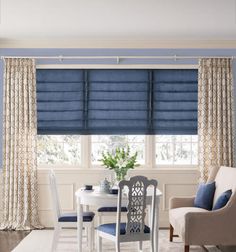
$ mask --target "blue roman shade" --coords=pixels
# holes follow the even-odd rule
[[[37,69],[37,100],[38,122],[38,134],[152,134],[197,134],[197,103],[198,75],[197,70],[175,70],[117,69],[112,70],[110,69],[87,70],[77,69]]]
[[[92,134],[148,134],[148,123],[149,79],[148,70],[90,70],[88,76],[88,88],[89,92],[88,97],[88,132]]]
[[[38,123],[37,121],[38,134],[70,134],[84,132],[84,112],[85,108],[84,103],[84,95],[85,91],[84,78],[84,73],[82,70],[56,69],[37,69],[37,113]]]
[[[163,135],[167,134],[174,135],[193,135],[197,134],[197,125],[198,103],[198,70],[184,70],[180,69],[174,70],[175,69],[168,70],[164,70],[154,70],[153,73],[153,129],[155,134]]]

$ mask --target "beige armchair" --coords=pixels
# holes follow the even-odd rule
[[[214,203],[221,194],[227,190],[232,189],[233,194],[225,207],[215,211],[210,211],[203,209],[194,207],[194,197],[186,198],[174,198],[170,199],[170,209],[169,213],[170,229],[170,241],[173,241],[173,237],[180,236],[184,242],[185,248],[185,252],[189,252],[190,245],[236,245],[236,192],[235,194],[236,186],[236,168],[226,167],[221,167],[218,172],[215,178],[216,184],[216,189],[214,197]]]

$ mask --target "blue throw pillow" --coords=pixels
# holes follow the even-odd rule
[[[217,210],[224,207],[226,205],[230,198],[232,194],[232,190],[228,190],[226,191],[220,195],[215,204],[214,205],[212,210]]]
[[[215,190],[215,182],[211,182],[213,183],[209,183],[205,184],[203,183],[199,185],[198,189],[194,202],[194,206],[200,208],[202,208],[208,210],[212,210],[213,201]]]

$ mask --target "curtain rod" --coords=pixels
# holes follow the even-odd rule
[[[19,58],[38,59],[57,59],[61,61],[63,60],[84,59],[112,59],[116,60],[117,64],[122,60],[125,59],[171,59],[175,60],[180,59],[195,59],[214,58],[225,58],[236,59],[236,56],[180,56],[176,55],[168,56],[66,56],[60,55],[58,56],[1,56],[1,59],[12,58]]]

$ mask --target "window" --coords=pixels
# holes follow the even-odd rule
[[[128,144],[130,147],[131,153],[135,153],[136,151],[138,152],[138,156],[137,160],[139,164],[144,164],[145,162],[145,136],[141,135],[94,135],[96,136],[91,136],[91,161],[92,165],[98,165],[100,164],[99,160],[102,156],[102,152],[107,150],[112,151],[116,151],[114,150],[118,147],[126,147]]]
[[[156,164],[159,165],[197,165],[198,161],[198,136],[196,135],[160,135],[156,136]]]
[[[132,152],[138,152],[138,163],[144,166],[161,165],[196,165],[198,153],[197,132],[198,84],[198,71],[194,69],[37,69],[37,120],[38,132],[38,164],[61,166],[65,165],[82,167],[99,166],[103,151],[113,151],[118,147],[130,146]]]
[[[38,149],[38,164],[57,165],[77,165],[81,163],[81,148],[80,141],[81,137],[78,135],[38,135],[38,139],[37,137],[38,143],[37,145]]]

